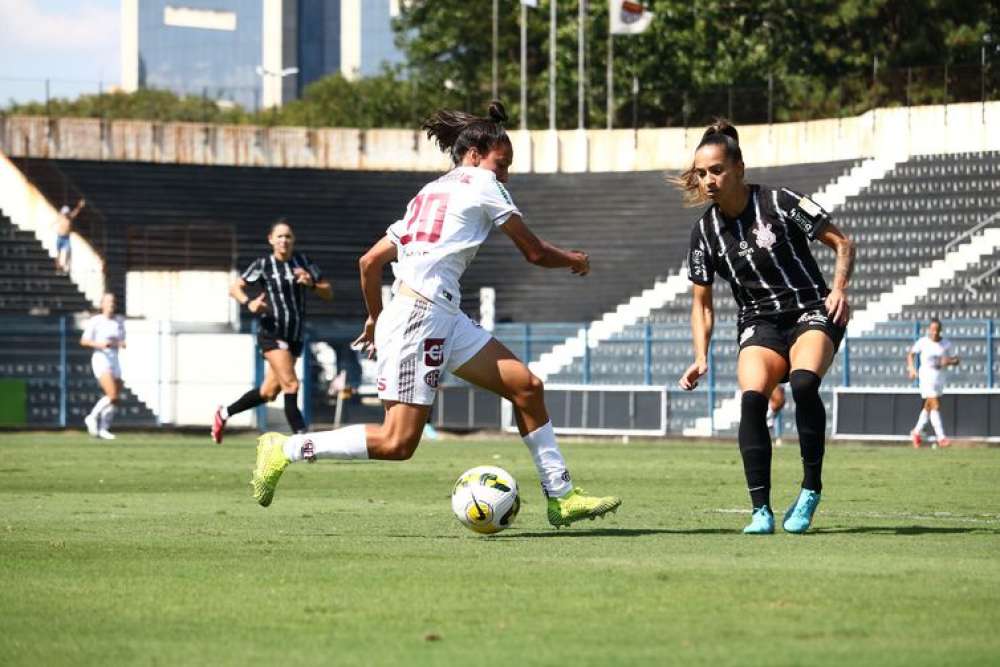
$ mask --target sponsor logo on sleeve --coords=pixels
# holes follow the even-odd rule
[[[815,202],[808,197],[803,196],[799,201],[797,205],[801,209],[808,215],[814,218],[822,216],[822,208]]]
[[[427,385],[432,388],[438,388],[440,380],[441,373],[440,369],[433,369],[425,374],[424,380]]]
[[[377,380],[377,390],[380,392],[385,391],[387,384],[385,378],[379,377]]]
[[[436,367],[441,365],[444,360],[444,348],[445,338],[429,338],[424,340],[423,348],[424,354],[424,365],[428,367]]]

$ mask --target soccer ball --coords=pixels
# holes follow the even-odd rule
[[[458,520],[472,531],[483,534],[494,534],[506,529],[512,524],[520,509],[520,501],[517,483],[513,476],[503,469],[495,466],[478,466],[465,471],[455,483],[452,494],[452,510]]]

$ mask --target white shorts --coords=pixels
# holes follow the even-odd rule
[[[919,384],[920,394],[923,399],[940,397],[943,393],[945,382],[943,376],[939,375],[937,377],[931,378],[919,378]]]
[[[481,328],[462,312],[452,313],[430,302],[404,295],[397,295],[382,312],[376,324],[375,341],[377,356],[377,386],[379,399],[421,405],[432,405],[443,372],[454,370],[468,361],[491,340],[492,335]]]
[[[110,359],[101,351],[93,353],[91,360],[92,368],[95,378],[100,379],[104,374],[109,373],[116,379],[121,379],[121,372],[119,363],[117,357]]]

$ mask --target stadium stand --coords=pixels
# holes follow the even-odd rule
[[[68,316],[65,334],[65,367],[63,361],[61,325],[58,318],[32,318],[4,313],[0,318],[0,378],[25,381],[26,387],[26,419],[29,426],[50,426],[59,423],[62,409],[61,372],[65,368],[66,404],[66,425],[82,428],[84,418],[101,394],[92,373],[90,360],[91,351],[78,345],[81,332]],[[156,424],[156,418],[146,405],[140,401],[126,385],[122,393],[115,421],[115,427],[129,427],[152,426]]]
[[[146,266],[150,252],[158,266],[170,261],[177,269],[233,263],[227,252],[218,252],[221,230],[231,229],[237,246],[236,266],[241,268],[267,249],[263,236],[270,221],[286,215],[297,229],[299,246],[314,258],[335,283],[335,301],[310,307],[314,317],[361,318],[364,313],[358,289],[356,259],[404,210],[409,198],[435,174],[404,172],[353,172],[301,169],[243,168],[18,158],[14,162],[52,202],[60,202],[68,180],[104,215],[109,285],[122,298],[125,271],[135,265]],[[614,306],[626,295],[671,272],[682,261],[690,224],[697,212],[681,207],[679,192],[665,184],[662,171],[613,174],[512,175],[510,190],[535,232],[566,247],[579,247],[591,252],[593,275],[583,284],[577,277],[526,265],[507,238],[495,233],[483,247],[464,279],[463,309],[478,313],[478,289],[488,285],[497,289],[497,320],[527,322],[585,321]],[[849,167],[852,161],[759,170],[763,178],[809,192]],[[157,244],[155,228],[185,231],[180,237],[161,233]],[[213,230],[211,239],[191,234],[196,229]],[[140,247],[147,248],[147,256],[139,257]],[[169,256],[154,250],[169,247]],[[181,245],[169,239],[185,239]]]
[[[57,273],[52,259],[32,233],[17,229],[0,211],[0,303],[0,314],[28,314],[43,315],[79,312],[89,307],[87,300],[67,276]]]
[[[901,164],[833,213],[838,226],[859,244],[858,258],[851,286],[851,304],[856,313],[872,300],[947,253],[947,244],[1000,210],[1000,152],[982,152],[950,155],[916,156]],[[690,292],[685,292],[611,340],[590,351],[588,360],[577,359],[548,379],[552,382],[581,382],[588,364],[591,383],[620,384],[642,382],[646,335],[652,339],[652,383],[671,386],[690,362],[690,344],[685,340],[691,304]],[[997,265],[998,252],[991,252],[903,310],[898,319],[925,321],[932,315],[947,319],[997,319],[1000,315],[996,274],[984,276],[972,293],[965,286]],[[907,384],[902,364],[914,330],[912,326],[887,330],[884,325],[851,345],[850,381],[854,384]],[[735,393],[735,306],[727,285],[717,282],[714,290],[717,319],[714,339],[716,406]],[[984,325],[973,321],[945,330],[957,342],[968,363],[952,375],[956,386],[983,386],[987,374]],[[830,387],[842,382],[844,355],[840,354],[829,372],[826,388],[827,408],[831,408]],[[825,275],[832,275],[834,256],[820,248],[815,255]],[[690,427],[700,415],[696,411],[681,420]],[[748,171],[748,181],[764,182],[763,178]],[[802,188],[809,193],[817,188]]]

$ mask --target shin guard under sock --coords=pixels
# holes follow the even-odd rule
[[[741,402],[741,419],[738,432],[739,446],[744,466],[747,484],[753,507],[757,508],[766,505],[770,506],[771,470],[772,449],[770,435],[766,422],[766,413],[769,399],[761,393],[753,390],[743,392]]]

